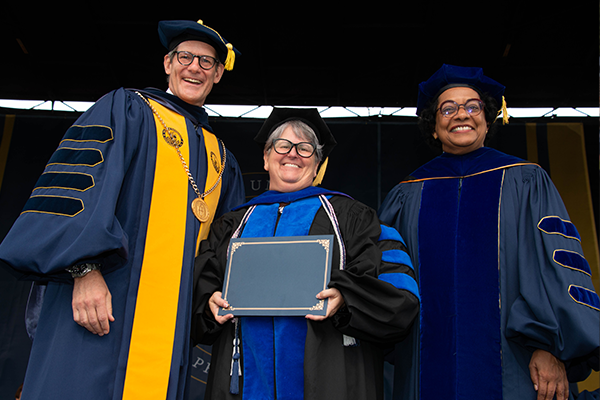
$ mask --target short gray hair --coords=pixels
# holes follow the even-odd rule
[[[315,132],[309,125],[299,120],[289,120],[278,126],[269,136],[264,146],[264,150],[267,154],[271,150],[272,144],[274,140],[280,138],[286,129],[290,127],[295,134],[315,146],[315,154],[317,165],[321,162],[323,154],[323,145],[319,144],[319,142]]]

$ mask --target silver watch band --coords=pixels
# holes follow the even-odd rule
[[[82,277],[86,275],[90,272],[94,270],[99,270],[101,265],[100,264],[92,263],[81,263],[83,264],[78,264],[73,266],[69,268],[67,268],[67,271],[72,274],[70,275],[74,278],[78,278]]]

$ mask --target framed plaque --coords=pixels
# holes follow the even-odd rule
[[[236,316],[287,316],[326,315],[327,299],[317,300],[316,295],[328,287],[332,257],[333,235],[320,235],[318,236],[305,236],[232,239],[229,247],[223,291],[223,297],[229,304],[229,308],[219,310],[219,315],[232,314]]]

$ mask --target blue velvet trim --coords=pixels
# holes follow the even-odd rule
[[[277,221],[277,216],[279,204],[272,204],[258,207],[255,209],[244,227],[241,237],[270,237],[274,236],[275,229]]]
[[[449,153],[445,153],[422,166],[411,174],[413,178],[420,179],[442,178],[449,177],[465,177],[480,173],[514,165],[526,164],[530,163],[516,157],[508,155],[488,147],[483,147],[465,155],[454,155]]]
[[[242,317],[241,321],[243,356],[243,399],[272,399],[276,395],[278,399],[304,399],[304,347],[307,329],[306,320],[300,317]],[[291,203],[285,207],[278,221],[279,203],[257,206],[243,229],[242,237],[297,236],[308,235],[312,223],[321,203],[318,197],[307,197]]]
[[[57,164],[66,165],[77,165],[93,167],[103,162],[103,157],[101,151],[97,149],[82,149],[58,148],[49,160],[48,165],[53,165]]]
[[[321,202],[318,197],[311,197],[293,202],[285,207],[278,224],[275,236],[304,236],[308,235],[311,226],[317,212],[321,206]]]
[[[23,213],[28,212],[38,212],[48,214],[67,216],[72,217],[83,211],[84,207],[83,201],[80,199],[70,197],[48,196],[35,195],[30,197],[26,203],[22,211]]]
[[[567,238],[575,239],[581,241],[581,238],[576,227],[572,222],[564,220],[556,216],[549,216],[543,218],[538,224],[538,228],[543,232],[550,234],[558,234],[566,237]]]
[[[421,378],[420,387],[422,399],[442,398],[450,400],[477,399],[482,393],[486,393],[486,399],[502,399],[502,383],[498,259],[498,208],[503,171],[499,170],[463,179],[450,179],[427,181],[423,186],[421,209],[419,217],[419,274],[422,299],[421,318]]]
[[[94,126],[75,126],[70,127],[67,131],[63,140],[82,141],[86,141],[105,142],[113,140],[113,136],[112,129],[106,126],[92,125]]]
[[[498,252],[498,230],[500,195],[504,170],[497,170],[463,180],[460,208],[458,238],[458,249],[468,250],[457,253],[457,266],[459,266],[457,277],[459,299],[457,324],[459,333],[458,360],[458,393],[460,399],[474,399],[486,392],[486,400],[502,400],[501,321]]]
[[[554,261],[560,265],[567,268],[579,271],[588,275],[591,276],[591,269],[589,264],[585,258],[579,254],[575,252],[566,250],[556,250],[553,255]]]
[[[454,261],[458,211],[458,179],[427,182],[424,184],[420,209],[429,211],[419,213],[419,283],[421,290],[421,305],[420,322],[421,326],[420,367],[420,399],[443,398],[449,400],[456,400],[455,383],[457,378],[455,357],[456,347],[455,329],[456,319],[454,286],[455,278]],[[445,266],[440,269],[435,266]]]
[[[274,399],[274,365],[272,360],[274,343],[273,334],[273,318],[267,317],[244,317],[240,319],[240,325],[242,333],[242,348],[243,360],[242,358],[243,371],[242,375],[243,381],[243,399],[261,398],[268,399]],[[265,362],[265,356],[271,353],[271,359]]]
[[[387,282],[391,284],[396,288],[406,290],[410,292],[420,299],[419,288],[417,282],[413,278],[408,275],[401,273],[387,273],[385,274],[380,274],[378,277],[379,280]]]
[[[408,266],[414,270],[411,259],[405,251],[399,250],[388,250],[382,252],[382,261],[399,264],[402,264]]]
[[[392,240],[401,242],[402,243],[406,246],[405,242],[397,230],[393,228],[389,227],[385,225],[381,225],[381,233],[379,238],[378,241],[388,240]]]
[[[246,203],[236,207],[234,210],[253,205],[262,204],[285,203],[291,203],[301,199],[318,196],[322,194],[329,195],[338,195],[350,198],[352,198],[345,193],[331,191],[320,187],[312,187],[312,186],[296,192],[285,193],[274,191],[267,191]]]
[[[569,293],[572,299],[578,303],[592,308],[600,311],[600,300],[598,294],[594,293],[596,292],[579,286],[571,285],[569,288]]]
[[[307,329],[307,323],[305,319],[300,317],[277,317],[273,318],[274,324],[274,338],[276,393],[276,398],[284,400],[302,400],[304,397],[304,352]]]
[[[80,173],[68,172],[45,172],[39,178],[35,189],[46,188],[57,188],[69,190],[71,189],[79,191],[84,191],[94,186],[94,180],[92,175]]]

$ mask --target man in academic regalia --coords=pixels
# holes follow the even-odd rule
[[[189,318],[192,296],[193,261],[199,241],[206,237],[212,220],[244,200],[240,169],[234,157],[212,132],[203,105],[214,84],[219,82],[225,70],[232,70],[237,50],[214,30],[197,21],[161,21],[158,28],[161,42],[169,51],[164,60],[164,69],[169,78],[169,91],[118,89],[104,96],[69,129],[47,165],[22,213],[0,246],[0,257],[19,277],[34,280],[46,288],[24,384],[23,399],[142,399],[180,399],[184,396],[190,350]]]
[[[504,101],[504,86],[484,75],[481,69],[445,65],[428,80],[420,84],[417,110],[420,126],[427,139],[443,149],[444,153],[418,169],[391,190],[379,210],[380,219],[398,230],[407,243],[419,282],[422,303],[420,318],[409,337],[396,347],[394,399],[441,399],[450,400],[467,399],[512,400],[565,398],[569,396],[567,383],[585,379],[592,369],[598,369],[599,323],[599,301],[591,280],[592,271],[582,252],[581,239],[548,175],[539,166],[484,146]]]

